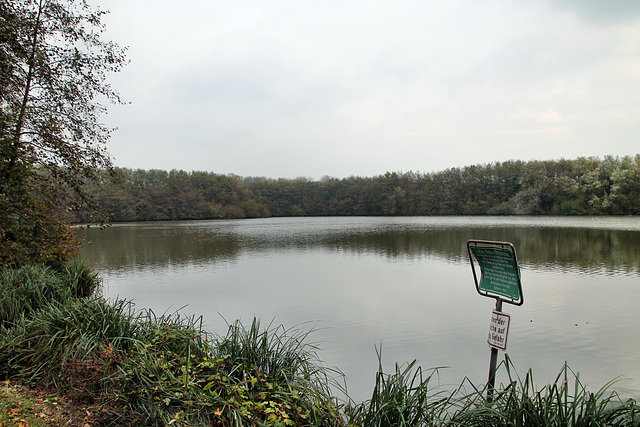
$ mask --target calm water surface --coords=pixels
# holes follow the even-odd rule
[[[227,321],[239,319],[248,325],[254,317],[290,327],[315,328],[309,339],[319,345],[319,358],[346,373],[349,395],[356,400],[369,399],[378,365],[375,347],[381,348],[385,369],[391,372],[396,364],[417,360],[423,368],[444,367],[439,374],[440,387],[452,390],[467,376],[477,385],[486,382],[490,351],[486,341],[494,300],[477,295],[465,246],[468,239],[509,241],[515,245],[520,264],[525,303],[520,307],[505,304],[503,310],[512,315],[507,352],[521,376],[531,367],[538,385],[554,380],[565,360],[594,391],[613,378],[621,377],[614,389],[629,397],[640,398],[640,218],[465,217],[357,218],[276,218],[272,219],[115,224],[108,230],[89,230],[82,256],[102,273],[107,297],[133,299],[138,308],[152,308],[158,315],[179,309],[186,314],[202,315],[208,330],[225,334]],[[507,380],[503,372],[497,382]]]

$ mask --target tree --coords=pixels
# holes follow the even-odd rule
[[[86,184],[92,181],[99,181],[104,171],[113,172],[113,165],[105,146],[112,130],[101,123],[100,119],[106,108],[102,102],[122,103],[119,95],[105,82],[107,73],[119,71],[126,62],[125,50],[110,42],[101,40],[100,35],[104,28],[100,21],[105,12],[92,9],[85,0],[14,0],[0,3],[0,266],[36,262],[67,261],[77,248],[75,237],[59,208],[62,202],[67,211],[93,205]]]

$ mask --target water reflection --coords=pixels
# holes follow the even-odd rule
[[[207,329],[224,332],[224,318],[249,320],[254,316],[288,326],[304,324],[317,329],[312,338],[322,347],[321,360],[344,371],[349,377],[350,395],[357,399],[369,398],[377,363],[374,346],[384,343],[383,357],[391,371],[394,363],[417,359],[423,367],[452,366],[441,373],[441,383],[455,387],[465,376],[480,384],[486,380],[488,356],[486,336],[493,300],[476,295],[466,250],[467,239],[505,240],[515,244],[522,270],[525,305],[506,309],[513,316],[508,350],[521,374],[532,368],[538,382],[552,381],[566,360],[595,389],[619,375],[632,380],[616,384],[616,390],[640,398],[640,338],[638,334],[640,291],[640,221],[636,218],[620,218],[432,217],[428,218],[283,218],[252,220],[116,224],[108,230],[89,230],[82,256],[99,270],[105,281],[105,296],[132,299],[140,306],[161,313],[185,306],[186,314],[203,315]]]
[[[87,238],[82,249],[82,257],[102,270],[139,269],[156,266],[174,266],[215,262],[235,259],[240,251],[240,241],[237,236],[202,232],[202,230],[192,230],[188,227],[182,227],[180,223],[151,223],[117,224],[107,229],[102,230],[92,229],[80,233],[86,233]]]
[[[391,258],[417,259],[426,256],[436,256],[448,261],[456,262],[467,258],[466,241],[470,239],[509,241],[516,247],[521,264],[535,267],[603,274],[638,274],[640,270],[640,226],[636,218],[629,218],[622,229],[593,228],[594,220],[590,219],[582,224],[574,220],[571,227],[563,226],[563,219],[556,219],[554,223],[511,222],[498,218],[462,222],[457,218],[451,221],[441,218],[390,219],[380,218],[348,218],[337,220],[324,218],[296,219],[268,219],[267,220],[117,224],[106,230],[88,230],[88,240],[96,243],[84,245],[82,257],[105,269],[209,263],[232,261],[243,251],[261,251],[279,249],[300,249],[313,247],[355,253],[371,253]]]

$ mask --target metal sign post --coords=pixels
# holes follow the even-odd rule
[[[488,342],[491,348],[491,353],[487,394],[487,400],[491,401],[495,388],[495,374],[498,356],[498,350],[506,350],[506,346],[510,319],[510,315],[502,312],[502,303],[505,302],[519,306],[524,303],[519,269],[515,249],[511,243],[479,240],[468,240],[467,247],[477,292],[483,296],[491,297],[496,299],[496,306],[492,313]],[[479,265],[481,275],[478,281],[474,260]]]

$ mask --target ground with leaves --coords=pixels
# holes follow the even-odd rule
[[[66,398],[46,391],[30,388],[11,381],[2,381],[0,385],[0,427],[37,427],[41,426],[72,427],[84,427],[97,425],[100,420],[100,414],[95,412],[89,407],[81,405]]]

